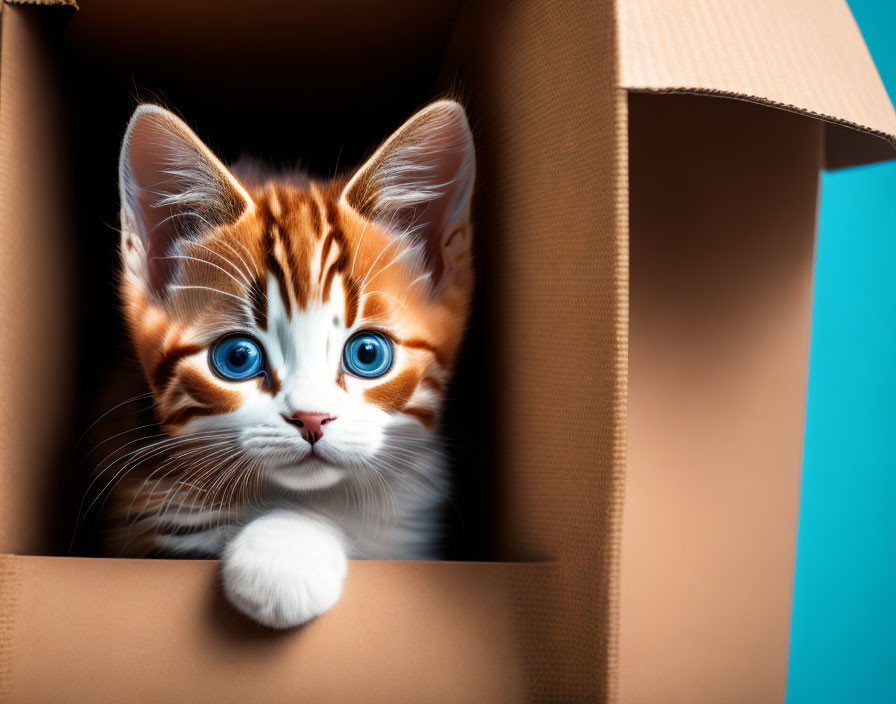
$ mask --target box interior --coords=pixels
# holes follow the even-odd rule
[[[54,484],[56,524],[32,552],[66,555],[76,519],[91,463],[83,458],[97,439],[90,436],[78,447],[78,440],[92,421],[129,396],[131,389],[109,391],[109,371],[131,350],[121,324],[116,294],[118,197],[117,162],[121,134],[138,101],[160,102],[178,112],[226,163],[248,154],[276,168],[298,168],[321,178],[355,167],[409,116],[432,99],[447,94],[464,95],[444,68],[446,49],[463,4],[456,0],[424,4],[396,1],[388,9],[363,2],[343,4],[337,14],[327,3],[259,3],[249,12],[236,3],[135,2],[126,5],[100,0],[88,3],[54,31],[50,39],[61,74],[52,78],[59,91],[58,108],[63,126],[62,142],[71,145],[65,216],[73,223],[69,255],[63,262],[71,282],[63,298],[73,310],[69,335],[61,334],[54,342],[69,349],[62,361],[71,384],[68,394],[60,394],[51,376],[39,379],[33,392],[42,397],[53,395],[61,412],[55,439]],[[489,508],[492,500],[488,393],[484,404],[482,390],[489,387],[490,371],[481,351],[487,342],[489,323],[474,303],[475,314],[445,412],[444,431],[451,449],[456,491],[445,513],[449,527],[447,556],[476,560],[493,556]],[[98,553],[94,515],[81,522],[71,555]],[[487,261],[480,266],[478,297],[488,296]],[[40,8],[36,12],[66,14],[63,8]]]

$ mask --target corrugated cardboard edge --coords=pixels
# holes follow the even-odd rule
[[[9,702],[9,693],[15,658],[15,637],[19,599],[21,591],[21,567],[19,558],[11,555],[0,555],[0,702]]]
[[[615,704],[619,698],[620,589],[623,515],[625,488],[625,469],[627,465],[627,453],[629,338],[630,272],[629,229],[630,208],[628,122],[628,90],[617,89],[614,106],[616,129],[616,171],[615,192],[616,274],[614,283],[616,288],[616,386],[614,392],[614,404],[615,426],[613,434],[613,453],[615,466],[612,508],[610,519],[612,542],[611,549],[608,603],[607,684],[607,702]]]
[[[79,7],[76,0],[4,0],[0,5],[4,4],[25,5],[58,6],[69,6],[79,10]]]
[[[846,0],[688,0],[616,0],[620,85],[633,92],[678,93],[724,97],[763,105],[824,121],[831,126],[827,131],[826,169],[892,159],[896,137],[896,113]],[[884,138],[884,144],[870,137]]]
[[[626,87],[626,91],[634,93],[679,94],[701,95],[738,100],[783,110],[796,114],[817,119],[826,123],[850,129],[859,133],[884,140],[890,147],[892,151],[891,158],[896,158],[896,135],[891,134],[834,116],[819,113],[793,105],[779,102],[757,96],[748,95],[735,92],[711,89],[681,87],[673,88],[644,88]]]

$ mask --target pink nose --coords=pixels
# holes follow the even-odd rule
[[[312,413],[297,411],[292,416],[291,422],[298,427],[303,438],[312,445],[318,441],[322,436],[324,432],[324,426],[337,418],[325,413]]]

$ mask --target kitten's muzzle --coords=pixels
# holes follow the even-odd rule
[[[283,416],[285,421],[298,428],[302,437],[313,446],[324,435],[324,427],[329,423],[337,419],[337,417],[326,413],[313,413],[297,411],[291,417]]]

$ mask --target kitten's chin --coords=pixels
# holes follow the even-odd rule
[[[282,466],[269,469],[268,474],[272,481],[280,487],[292,491],[310,491],[328,488],[342,481],[345,475],[345,471],[339,467],[317,458],[310,457],[293,466]]]

